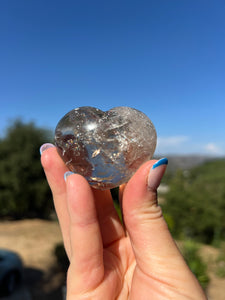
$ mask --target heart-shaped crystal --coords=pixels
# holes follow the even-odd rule
[[[59,122],[55,131],[55,141],[58,152],[69,169],[73,172],[83,175],[88,181],[92,187],[99,189],[110,189],[128,181],[138,168],[146,161],[152,158],[156,145],[156,132],[154,126],[148,117],[143,113],[135,109],[128,107],[117,107],[105,112],[93,107],[81,107],[73,110],[66,114]]]

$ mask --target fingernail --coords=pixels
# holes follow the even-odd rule
[[[55,147],[56,146],[50,143],[46,143],[44,144],[40,147],[40,154],[42,155],[43,152],[49,148]]]
[[[166,158],[162,158],[155,163],[150,170],[148,177],[148,182],[147,180],[148,188],[151,190],[156,190],[160,184],[162,178],[166,169],[168,163],[168,159]]]
[[[65,171],[64,178],[65,182],[66,181],[68,176],[69,176],[75,173],[72,173],[74,172],[68,171],[66,173]]]

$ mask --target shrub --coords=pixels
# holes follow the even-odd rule
[[[209,277],[207,273],[207,266],[199,254],[199,245],[195,242],[191,240],[188,240],[183,243],[183,245],[181,249],[183,255],[187,263],[191,270],[195,275],[203,288],[204,289],[206,289],[209,283]]]
[[[54,250],[54,254],[57,260],[58,265],[60,268],[61,269],[65,272],[67,272],[67,270],[69,266],[69,261],[63,244],[61,243],[60,243],[56,245]]]

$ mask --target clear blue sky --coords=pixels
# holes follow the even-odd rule
[[[219,155],[225,155],[225,0],[159,0],[155,1],[147,0],[126,1],[120,0],[109,1],[89,0],[60,0],[1,0],[0,5],[0,124],[1,133],[17,117],[22,117],[26,122],[33,121],[39,126],[44,126],[53,130],[61,117],[71,109],[81,106],[94,106],[104,110],[117,106],[129,106],[139,109],[148,115],[155,125],[159,138],[157,153],[175,153],[179,154],[196,153]]]

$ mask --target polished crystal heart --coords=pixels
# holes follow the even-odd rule
[[[81,107],[73,110],[66,114],[58,123],[55,132],[55,142],[58,152],[69,169],[73,172],[83,175],[88,181],[92,187],[99,189],[110,189],[118,186],[128,181],[138,168],[146,161],[152,158],[155,150],[157,137],[154,126],[148,117],[143,113],[135,109],[128,107],[116,107],[105,112],[93,107]]]

